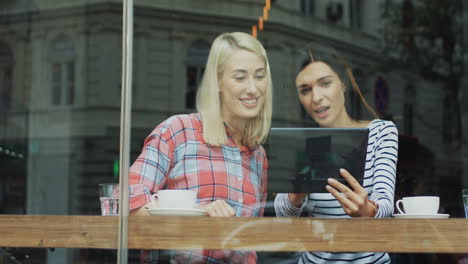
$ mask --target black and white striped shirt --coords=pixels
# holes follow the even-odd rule
[[[393,207],[395,187],[398,150],[398,132],[396,126],[390,121],[386,121],[375,119],[369,125],[369,137],[367,150],[365,171],[363,184],[369,195],[369,199],[378,203],[378,210],[375,216],[377,218],[390,217],[393,213]],[[278,194],[275,200],[275,209],[277,216],[299,216],[304,209],[309,216],[325,218],[349,218],[337,200],[329,193],[310,193],[306,202],[299,208],[292,205],[287,194]],[[368,263],[390,263],[390,259],[388,254],[383,252],[366,252],[350,253],[328,252],[304,252],[299,260],[299,263],[351,263],[355,264]]]

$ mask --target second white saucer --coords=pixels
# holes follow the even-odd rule
[[[398,218],[435,218],[433,219],[442,218],[449,218],[449,214],[437,214],[433,215],[421,214],[394,214],[393,217]]]

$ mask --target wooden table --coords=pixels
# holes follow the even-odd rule
[[[267,217],[261,218],[236,218],[157,216],[131,216],[129,220],[129,230],[128,247],[132,249],[217,249],[275,251],[326,251],[347,252],[360,251],[458,253],[468,253],[468,219],[378,219],[362,218],[356,219],[286,218]],[[0,215],[0,247],[90,248],[115,249],[117,245],[118,216],[68,216],[46,215]]]

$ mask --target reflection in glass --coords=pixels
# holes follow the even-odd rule
[[[65,36],[60,36],[52,43],[50,51],[50,61],[52,68],[52,101],[53,105],[73,105],[75,80],[75,53],[74,46],[70,39]]]
[[[300,0],[300,7],[301,13],[305,16],[314,16],[315,12],[315,0]]]
[[[186,109],[195,109],[196,94],[204,72],[206,63],[208,56],[210,45],[204,41],[200,40],[194,43],[189,47],[186,62],[186,79],[187,77],[186,92],[185,105]]]
[[[1,42],[0,38],[0,112],[3,111],[9,110],[11,105],[11,97],[13,74],[13,67],[14,63],[13,54],[11,49],[7,43]]]
[[[45,1],[0,0],[0,214],[67,214],[100,215],[97,183],[117,181],[114,165],[118,159],[122,28],[121,1]],[[460,191],[468,186],[466,129],[460,125],[467,122],[466,93],[462,92],[468,81],[466,74],[467,26],[467,6],[460,0],[346,1],[278,0],[272,1],[272,8],[259,39],[266,47],[273,74],[274,106],[273,126],[294,127],[312,125],[305,112],[299,107],[294,83],[296,74],[307,55],[305,48],[312,46],[321,53],[331,57],[330,46],[345,56],[354,69],[361,69],[365,76],[359,85],[367,88],[366,96],[371,99],[375,93],[377,76],[385,77],[390,91],[384,118],[394,121],[399,130],[399,157],[395,200],[410,195],[441,195],[441,212],[456,217],[465,217]],[[220,32],[248,31],[261,13],[264,2],[251,0],[182,1],[136,1],[135,68],[135,105],[132,123],[132,161],[138,155],[145,137],[154,126],[171,115],[183,113],[193,109],[196,89],[204,68],[197,60]],[[94,249],[64,250],[14,248],[1,251],[0,256],[15,255],[20,262],[26,254],[40,263],[66,263],[79,262],[112,263],[115,253]],[[455,263],[463,257],[447,254],[390,254],[393,263]],[[265,215],[275,216],[271,206],[275,194],[270,194]],[[273,258],[259,259],[259,263],[270,263],[279,258],[278,254],[269,252]],[[294,253],[287,253],[283,263],[294,262]],[[352,104],[356,95],[347,92],[346,100]],[[408,92],[410,84],[415,92]],[[383,51],[379,48],[389,44]]]
[[[1,1],[0,6],[0,214],[101,215],[97,184],[101,182],[116,182],[113,171],[113,164],[118,154],[120,98],[114,92],[120,80],[120,59],[122,35],[122,13],[116,10],[122,6],[118,1],[103,6],[101,1],[96,1],[91,4],[86,1]],[[19,263],[28,263],[25,256],[33,263],[106,263],[107,254],[98,250],[56,248],[31,250],[24,248],[4,249],[0,255],[0,261],[13,254]]]

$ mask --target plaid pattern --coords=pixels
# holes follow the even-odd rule
[[[264,149],[260,145],[253,149],[243,148],[239,149],[231,137],[228,137],[228,143],[219,147],[209,145],[204,142],[202,135],[201,114],[175,115],[156,127],[145,141],[142,152],[130,168],[130,209],[137,209],[148,202],[152,193],[156,193],[160,189],[186,189],[198,191],[197,205],[204,205],[216,200],[225,200],[235,211],[237,216],[249,217],[254,216],[262,216],[267,196],[267,159]],[[176,263],[256,263],[255,252],[213,251],[188,251],[183,254],[179,250],[172,260],[185,259]]]

